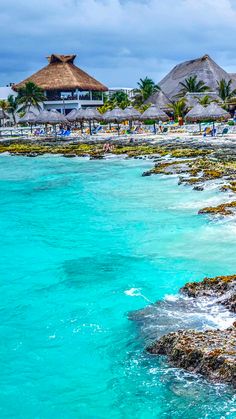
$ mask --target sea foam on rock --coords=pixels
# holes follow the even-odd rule
[[[150,330],[148,340],[153,339],[147,347],[147,352],[154,355],[166,355],[172,365],[195,373],[199,373],[213,380],[229,383],[236,387],[236,324],[235,320],[236,304],[236,275],[220,276],[213,278],[206,278],[201,282],[195,282],[187,283],[180,291],[182,295],[175,301],[163,301],[139,311],[131,313],[130,318],[146,325],[143,330]],[[185,317],[181,321],[181,313]]]

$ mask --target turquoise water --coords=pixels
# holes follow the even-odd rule
[[[148,357],[144,351],[145,341],[136,324],[128,319],[128,314],[170,294],[175,294],[186,281],[200,279],[207,275],[228,274],[235,273],[236,231],[234,220],[214,222],[205,217],[196,215],[199,208],[209,203],[215,203],[223,197],[214,191],[194,192],[188,187],[178,186],[176,177],[141,177],[142,172],[150,167],[150,163],[138,160],[123,160],[93,161],[44,156],[36,158],[0,156],[0,202],[1,258],[0,269],[1,287],[0,330],[1,344],[0,349],[1,375],[0,418],[86,418],[169,418],[233,418],[236,414],[236,404],[232,389],[223,385],[211,385],[205,380],[170,367],[163,358]]]

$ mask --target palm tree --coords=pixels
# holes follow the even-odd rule
[[[8,110],[9,106],[8,101],[4,99],[3,99],[1,100],[0,101],[0,109],[4,111],[5,112]]]
[[[186,108],[186,100],[187,99],[183,98],[179,100],[170,104],[169,107],[170,111],[173,112],[174,116],[175,119],[179,117],[184,117],[185,114],[187,109]]]
[[[209,95],[206,95],[200,98],[197,98],[198,103],[205,107],[205,106],[209,105],[212,101],[212,100]]]
[[[138,84],[138,88],[134,90],[135,96],[134,102],[138,105],[142,105],[150,96],[160,90],[160,87],[157,85],[155,83],[151,78],[145,77],[144,79],[140,79],[140,81],[136,84]]]
[[[16,97],[12,95],[9,95],[7,100],[8,102],[8,109],[12,116],[14,123],[15,125],[16,123],[15,112],[16,114],[18,107],[18,101]]]
[[[34,83],[30,81],[29,81],[22,87],[18,90],[18,103],[23,106],[18,110],[21,111],[29,111],[31,107],[36,107],[39,111],[41,108],[40,104],[46,99],[44,95],[43,89],[42,89]]]
[[[131,104],[128,94],[123,91],[117,91],[111,96],[110,100],[112,108],[113,108],[116,106],[120,107],[123,109],[124,109]]]
[[[228,82],[224,79],[219,80],[221,81],[217,81],[217,89],[219,97],[220,97],[225,104],[227,102],[231,99],[235,96],[236,96],[236,89],[231,89],[232,82],[231,78]]]
[[[182,86],[182,88],[180,92],[181,95],[185,95],[187,93],[199,93],[203,92],[208,91],[210,90],[208,86],[205,84],[203,80],[197,80],[197,75],[195,75],[187,78],[182,82],[178,83]]]

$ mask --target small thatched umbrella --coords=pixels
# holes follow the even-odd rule
[[[89,122],[89,124],[90,136],[92,133],[91,126],[91,122],[96,120],[97,121],[101,121],[103,119],[101,114],[98,112],[96,108],[86,108],[84,112],[84,120]]]
[[[24,116],[19,119],[18,123],[28,123],[30,126],[31,132],[32,134],[32,126],[35,122],[36,120],[36,116],[34,112],[30,111],[29,111],[27,112],[26,112]]]
[[[201,133],[201,121],[205,120],[205,108],[199,103],[196,105],[186,114],[185,119],[186,121],[191,122],[199,122],[199,129]]]
[[[71,122],[77,121],[76,120],[76,116],[78,109],[72,109],[66,116],[67,120]]]
[[[79,108],[76,112],[75,117],[75,121],[81,122],[80,123],[81,129],[81,133],[83,133],[83,126],[84,116],[85,110],[81,108],[80,110]]]
[[[165,121],[169,120],[169,118],[167,114],[162,110],[158,107],[154,105],[151,105],[146,111],[145,110],[141,116],[142,121],[143,120],[152,120],[154,123],[154,131],[156,134],[156,127],[155,123],[157,120],[160,121]]]
[[[132,121],[139,120],[140,120],[141,114],[139,111],[132,106],[128,106],[128,107],[124,109],[124,114],[126,115],[126,119],[129,121],[130,127],[131,129],[132,127]]]
[[[56,135],[56,125],[59,124],[64,123],[68,123],[68,121],[66,117],[55,109],[53,109],[49,111],[45,110],[42,111],[37,115],[36,120],[35,122],[47,125],[48,124],[49,124],[53,125],[54,129],[55,137]]]
[[[205,120],[211,120],[213,123],[213,131],[215,127],[214,122],[218,120],[225,120],[223,121],[230,119],[231,115],[217,104],[213,102],[212,103],[205,108],[204,107],[205,115]]]
[[[104,120],[108,122],[115,122],[117,123],[118,131],[118,135],[120,131],[120,122],[121,122],[127,119],[127,115],[126,115],[124,110],[118,107],[116,107],[112,110],[110,110],[106,112],[103,116]]]

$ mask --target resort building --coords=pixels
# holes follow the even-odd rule
[[[26,79],[15,85],[13,87],[16,92],[18,91],[20,87],[24,86],[26,82],[31,81],[43,89],[46,99],[44,103],[44,108],[48,110],[55,109],[65,114],[69,113],[72,109],[77,108],[95,107],[103,105],[103,93],[109,90],[107,87],[76,66],[75,67],[74,61],[77,55],[61,55],[53,54],[48,57],[48,65]]]
[[[109,90],[108,94],[109,98],[111,98],[113,94],[119,92],[123,92],[127,95],[129,99],[133,99],[135,95],[134,90],[136,89],[129,87],[110,87]]]

